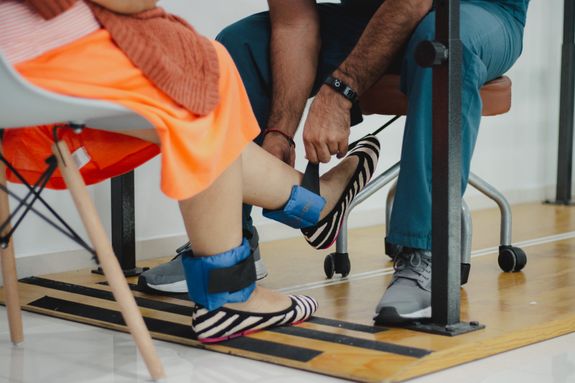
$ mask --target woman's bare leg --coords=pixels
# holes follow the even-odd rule
[[[219,254],[239,246],[242,241],[241,218],[241,208],[242,202],[270,209],[279,209],[288,201],[293,185],[299,185],[303,178],[302,174],[273,156],[253,143],[249,143],[239,158],[211,185],[207,189],[191,198],[179,202],[184,223],[195,256],[209,256]],[[327,201],[321,215],[323,217],[333,208],[354,171],[357,163],[355,156],[345,160],[322,177],[320,183],[321,194]],[[265,313],[283,310],[290,306],[291,301],[287,295],[257,286],[247,302],[229,304],[225,306],[241,311]],[[137,133],[130,135],[158,143],[154,136],[149,132],[144,135]]]
[[[249,204],[272,210],[279,209],[284,206],[290,195],[292,186],[301,184],[303,174],[295,170],[290,166],[282,162],[264,150],[256,144],[250,142],[242,152],[243,174],[243,202]],[[337,202],[343,190],[351,178],[359,161],[357,156],[352,156],[347,158],[320,178],[320,193],[326,200],[326,204],[319,217],[322,218],[330,212]]]
[[[208,256],[218,254],[239,246],[242,241],[241,219],[242,211],[242,160],[238,159],[207,189],[201,193],[189,199],[179,202],[180,208],[189,239],[195,256]],[[289,307],[291,302],[288,296],[257,286],[247,302],[224,305],[242,311],[263,313],[280,311]]]
[[[207,256],[221,253],[242,245],[242,231],[241,227],[242,217],[242,164],[240,160],[236,160],[209,188],[189,199],[178,201],[188,236],[195,256]]]

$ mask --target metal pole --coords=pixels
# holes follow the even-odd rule
[[[432,322],[439,326],[451,325],[459,322],[460,314],[460,291],[461,179],[461,83],[462,51],[460,37],[459,0],[436,1],[436,41],[447,47],[448,57],[442,64],[433,67],[433,149],[432,156],[433,160],[432,203],[432,252],[433,256],[432,271]]]
[[[432,183],[432,294],[431,298],[432,318],[430,323],[417,323],[410,327],[417,330],[446,335],[457,335],[483,328],[478,322],[460,323],[461,241],[461,129],[462,63],[462,44],[460,38],[460,0],[435,0],[436,23],[435,41],[422,42],[416,51],[416,61],[423,66],[429,66],[433,68],[432,108],[433,112],[432,165],[433,176]]]
[[[562,51],[561,79],[560,100],[559,127],[558,160],[556,195],[556,200],[552,202],[558,204],[571,204],[572,163],[573,149],[573,136],[574,116],[575,94],[575,38],[575,0],[564,0],[564,27]]]

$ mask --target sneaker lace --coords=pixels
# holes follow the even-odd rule
[[[430,257],[424,256],[420,252],[416,251],[410,252],[401,252],[394,257],[394,270],[396,271],[396,275],[400,276],[403,274],[402,271],[411,271],[416,273],[417,275],[427,277],[426,272],[431,263]]]

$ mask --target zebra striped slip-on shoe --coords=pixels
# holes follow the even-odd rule
[[[337,237],[347,210],[356,196],[367,184],[374,173],[379,157],[380,145],[378,139],[373,135],[368,135],[357,142],[356,146],[347,155],[359,157],[357,168],[332,211],[315,225],[301,230],[305,238],[310,245],[317,249],[327,249],[334,243]]]
[[[212,343],[219,342],[256,332],[273,327],[285,325],[294,325],[305,321],[317,310],[318,304],[316,300],[307,296],[294,296],[290,296],[292,302],[291,306],[284,310],[270,313],[254,313],[235,310],[224,307],[211,311],[197,305],[195,311],[192,316],[192,329],[195,333],[199,341],[203,343]]]

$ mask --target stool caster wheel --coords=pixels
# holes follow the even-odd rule
[[[527,262],[527,258],[525,252],[521,249],[517,247],[509,246],[500,246],[499,249],[498,263],[501,269],[505,272],[517,272],[523,269]]]
[[[325,257],[324,262],[324,271],[327,278],[330,279],[334,276],[335,273],[341,274],[342,278],[348,276],[350,272],[351,266],[348,253],[331,253]]]

